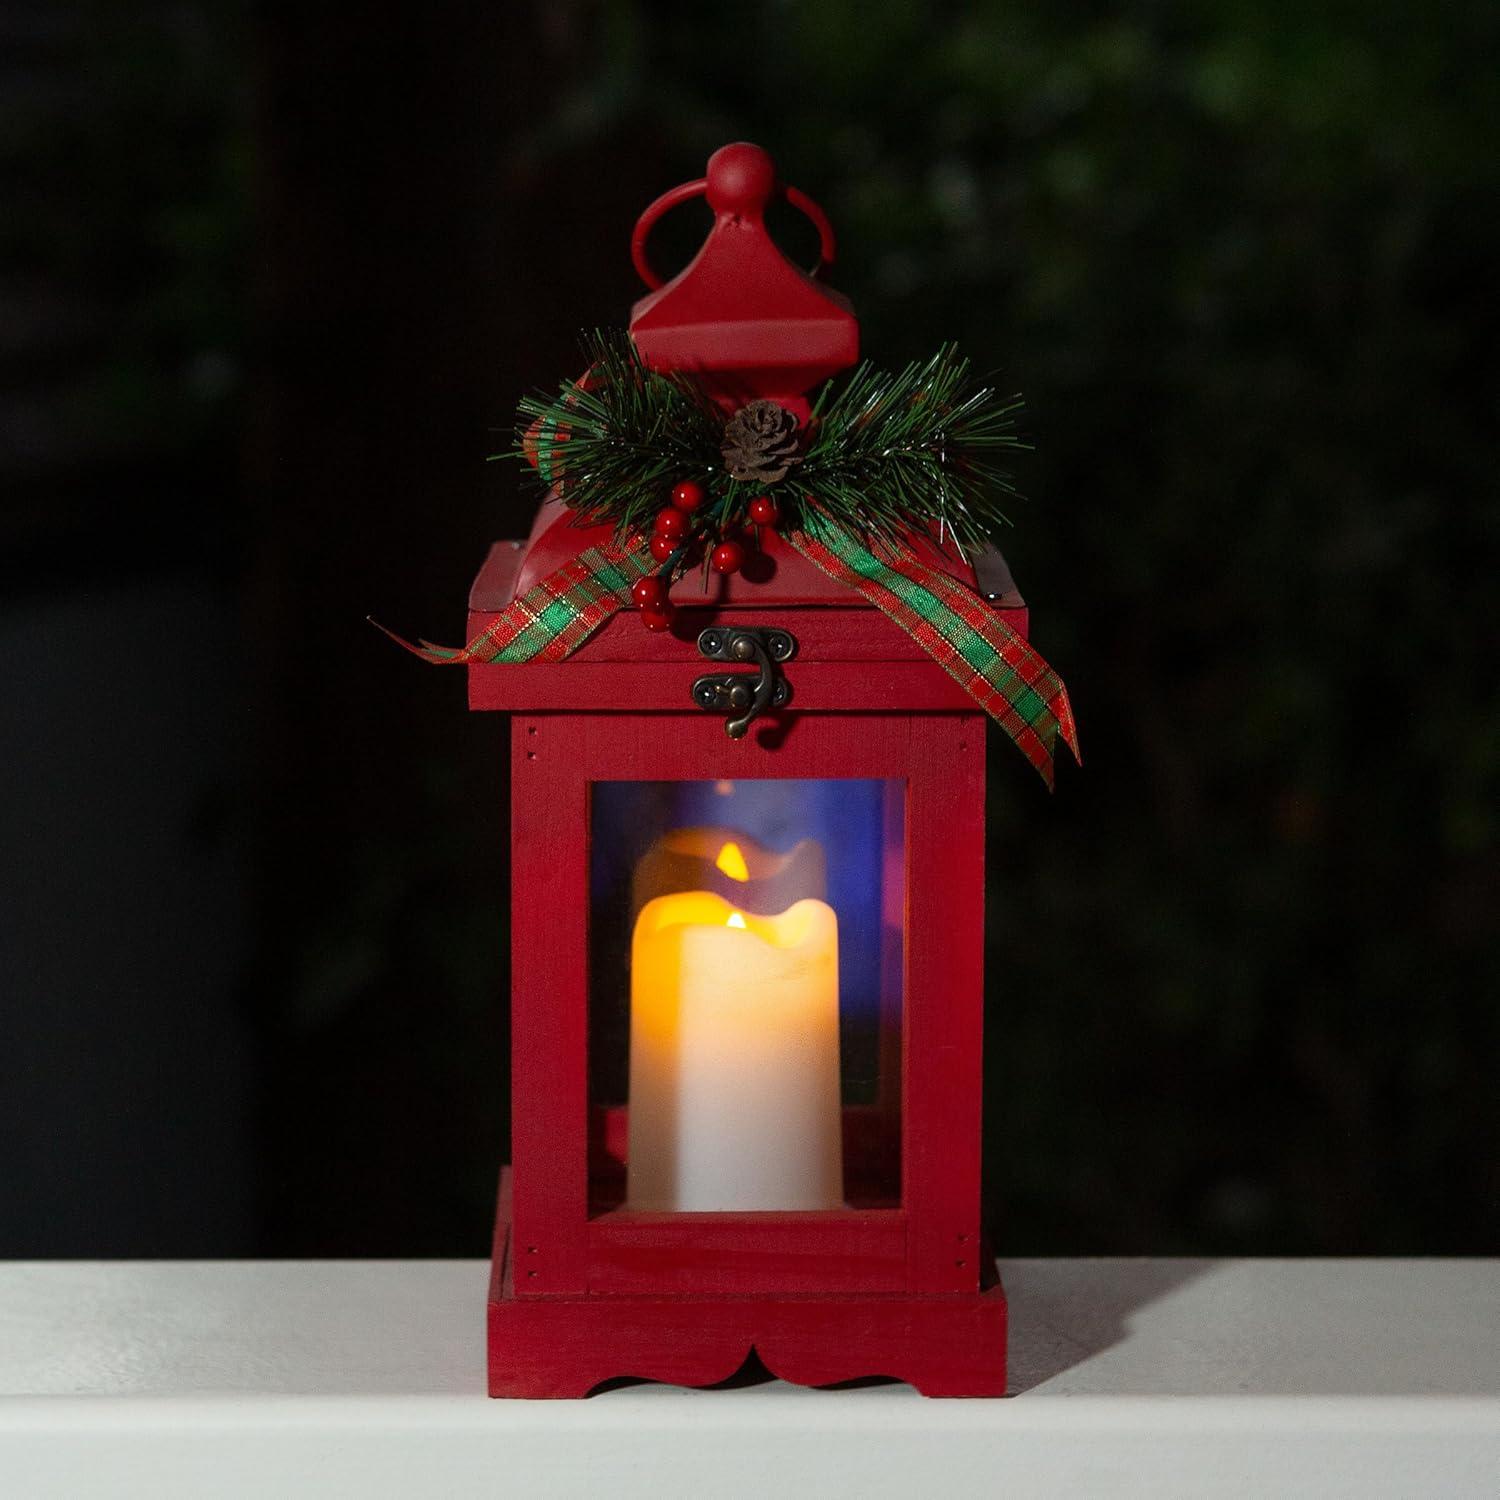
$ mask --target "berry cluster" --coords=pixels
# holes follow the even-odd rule
[[[673,486],[669,504],[656,514],[649,546],[653,559],[662,566],[657,573],[642,577],[633,585],[630,593],[648,631],[670,630],[676,611],[667,594],[675,572],[692,550],[708,539],[713,542],[707,558],[710,569],[725,576],[740,571],[746,560],[746,543],[738,532],[718,522],[700,526],[697,517],[707,498],[703,486],[689,479]],[[745,514],[758,527],[774,527],[779,519],[778,505],[770,495],[761,495],[750,501]]]

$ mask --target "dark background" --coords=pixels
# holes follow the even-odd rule
[[[398,6],[345,21],[326,5],[9,0],[0,10],[0,771],[0,1254],[483,1254],[507,1120],[503,723],[464,712],[462,679],[402,657],[362,619],[456,639],[467,585],[491,538],[524,530],[530,501],[510,466],[488,465],[521,391],[575,373],[578,329],[623,320],[636,289],[626,250],[634,215],[728,139],[757,139],[832,216],[870,355],[891,364],[951,338],[1027,392],[1037,447],[1008,554],[1035,611],[1035,639],[1071,684],[1088,762],[1049,798],[1009,746],[994,745],[987,1141],[997,1241],[1006,1253],[1472,1252],[1500,1250],[1496,582],[1500,448],[1500,162],[1492,96],[1500,17],[1494,4],[1227,0],[1117,6],[848,0],[720,7],[544,0]],[[700,227],[686,210],[675,230],[679,262]]]

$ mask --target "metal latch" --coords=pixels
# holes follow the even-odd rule
[[[692,698],[703,709],[727,714],[725,729],[735,739],[745,736],[752,721],[769,709],[780,708],[791,700],[790,684],[778,668],[793,657],[798,646],[794,637],[785,629],[740,626],[708,627],[700,633],[697,643],[700,654],[711,661],[754,664],[758,673],[708,673],[694,680]]]

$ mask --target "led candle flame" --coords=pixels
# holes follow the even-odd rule
[[[730,841],[723,845],[715,862],[716,868],[733,880],[747,883],[750,878],[749,870],[742,851],[737,843]]]
[[[821,900],[802,899],[777,916],[748,915],[711,892],[693,891],[658,897],[644,906],[636,923],[632,954],[628,1204],[631,1209],[675,1211],[828,1209],[842,1206],[837,924],[833,909]]]
[[[802,838],[784,853],[770,849],[744,831],[724,826],[677,827],[656,840],[639,861],[633,874],[632,909],[636,915],[654,898],[673,893],[703,891],[718,893],[739,910],[764,914],[784,912],[802,898],[827,899],[826,862],[822,846],[814,839]]]

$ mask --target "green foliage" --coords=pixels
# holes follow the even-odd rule
[[[961,552],[993,541],[1008,519],[997,503],[999,495],[1015,493],[1009,472],[998,465],[996,456],[1025,447],[1014,430],[1022,398],[1000,399],[992,388],[971,383],[968,362],[947,344],[928,359],[891,375],[864,361],[846,380],[825,387],[813,409],[813,438],[802,466],[788,478],[802,502],[836,524],[888,545],[900,545],[913,528],[937,524],[940,539],[951,538]]]
[[[1007,521],[996,495],[1016,493],[996,455],[1025,447],[1014,431],[1021,398],[1000,399],[994,390],[971,381],[968,362],[947,344],[926,360],[890,374],[864,362],[846,378],[828,381],[813,402],[802,459],[780,481],[737,482],[726,470],[721,453],[725,417],[693,376],[649,370],[622,329],[584,335],[585,378],[565,383],[559,396],[527,396],[519,404],[518,446],[508,455],[530,461],[543,449],[537,473],[544,487],[563,475],[563,498],[589,524],[611,524],[621,539],[646,532],[673,484],[685,478],[703,482],[709,499],[697,523],[716,535],[743,516],[748,500],[767,491],[780,501],[786,529],[801,529],[817,519],[891,548],[902,547],[912,532],[934,526],[961,551],[989,543]]]
[[[621,538],[649,530],[652,517],[664,507],[673,484],[685,479],[707,479],[720,506],[734,486],[719,466],[723,418],[696,382],[684,375],[650,371],[623,330],[595,330],[583,337],[585,379],[566,382],[559,396],[525,396],[519,404],[518,445],[509,456],[530,459],[533,423],[539,426],[538,444],[556,443],[553,460],[540,463],[537,478],[549,489],[556,475],[565,474],[564,498],[587,524],[612,524]]]
[[[1500,163],[1493,98],[1500,11],[1488,0],[1317,6],[1285,0],[1180,0],[1169,5],[861,0],[737,7],[594,0],[586,27],[510,6],[525,44],[483,60],[485,87],[511,111],[484,136],[413,131],[433,93],[452,86],[451,15],[360,37],[308,21],[265,88],[266,172],[291,163],[319,220],[352,226],[311,269],[357,299],[311,307],[306,342],[280,346],[256,319],[256,356],[303,390],[303,423],[332,455],[372,449],[337,531],[312,532],[293,576],[320,602],[335,572],[394,582],[414,565],[370,552],[374,516],[413,513],[433,597],[449,597],[466,553],[509,527],[455,500],[454,388],[423,384],[437,349],[537,337],[537,316],[483,315],[493,298],[547,306],[562,329],[611,299],[623,324],[629,216],[729,139],[760,140],[835,222],[841,251],[828,279],[855,301],[866,350],[888,369],[952,339],[1026,393],[1037,449],[1006,550],[1032,606],[1035,641],[1069,680],[1089,759],[1045,799],[1008,748],[992,764],[988,1145],[998,1243],[1009,1253],[1467,1253],[1500,1243],[1500,1005],[1500,696],[1493,594],[1500,569]],[[23,89],[36,191],[3,227],[28,276],[57,265],[126,305],[84,361],[27,355],[35,380],[83,378],[74,421],[40,424],[17,406],[18,455],[44,436],[69,460],[118,412],[135,446],[183,445],[224,402],[198,402],[199,351],[236,350],[247,203],[235,88],[189,44],[167,46],[131,13],[137,56],[81,87]],[[501,829],[468,816],[469,781],[418,813],[383,778],[351,824],[361,833],[389,805],[382,860],[352,839],[338,870],[381,885],[383,1008],[354,1008],[304,1067],[309,1097],[341,1099],[348,1154],[316,1152],[326,1114],[300,1118],[282,1162],[306,1160],[305,1202],[361,1225],[377,1209],[393,1252],[462,1249],[432,1226],[487,1218],[506,1092],[497,1045]],[[160,482],[111,475],[97,504],[158,550]],[[453,729],[444,682],[408,728],[443,777],[478,736]],[[342,659],[332,693],[298,654],[294,680],[312,726],[355,710]],[[483,253],[409,232],[437,214],[483,217],[500,201]],[[526,180],[548,184],[545,213],[598,246],[550,264]],[[703,228],[688,207],[666,219],[652,249],[691,255]],[[193,525],[228,512],[210,473],[193,469]],[[446,1130],[385,1109],[396,1078],[413,1107],[458,1111]],[[308,733],[331,750],[325,800],[351,805],[336,736]],[[436,827],[470,842],[425,864],[411,850]],[[119,567],[119,553],[90,528],[70,551]],[[306,921],[342,937],[336,900],[308,901]],[[283,806],[289,849],[321,800]],[[49,490],[16,514],[49,526],[62,509]],[[798,219],[774,226],[803,261],[815,248]],[[369,764],[404,731],[384,724],[364,740]],[[555,351],[526,348],[537,374],[556,367]],[[419,496],[443,496],[446,522],[423,514]],[[400,904],[384,901],[386,869],[405,882]],[[52,189],[86,184],[76,210]],[[310,489],[339,472],[308,463]]]
[[[186,7],[153,0],[126,9],[80,0],[17,21],[6,43],[10,87],[0,119],[0,175],[6,183],[0,237],[7,305],[6,380],[14,415],[0,454],[0,577],[21,578],[30,567],[78,557],[80,542],[115,559],[221,556],[239,527],[234,505],[204,505],[204,493],[233,487],[237,401],[243,392],[244,292],[250,227],[247,89],[239,83],[246,9],[238,0],[200,0]]]

